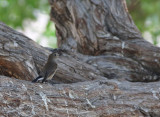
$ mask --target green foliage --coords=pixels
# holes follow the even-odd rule
[[[48,0],[0,0],[0,20],[10,26],[14,28],[19,28],[24,29],[23,21],[27,19],[36,20],[37,17],[36,12],[37,11],[43,12],[49,14],[49,8]],[[159,14],[160,8],[160,0],[153,0],[155,1],[149,0],[126,0],[128,5],[129,11],[131,14],[135,22],[135,23],[142,33],[146,32],[146,31],[150,32],[152,36],[153,42],[155,45],[159,42],[157,42],[157,37],[160,36],[160,12]],[[46,25],[46,30],[43,34],[48,40],[49,46],[56,47],[56,41],[55,29],[52,23],[49,21],[47,27]]]
[[[127,0],[128,7],[133,19],[135,22],[135,23],[141,32],[143,33],[147,31],[152,35],[152,38],[153,44],[157,45],[158,41],[157,43],[157,37],[160,36],[160,12],[159,14],[160,8],[160,0],[153,0],[155,1],[149,0]]]
[[[48,37],[48,45],[51,47],[57,48],[57,41],[56,37],[55,26],[54,27],[53,23],[49,22],[48,23],[46,27],[46,32],[45,30],[44,35]],[[54,38],[54,42],[53,40]]]
[[[8,25],[13,27],[16,28],[18,27],[23,28],[23,21],[26,19],[30,19],[35,20],[36,18],[36,16],[35,11],[37,10],[41,10],[43,12],[47,12],[47,13],[49,12],[49,8],[48,1],[46,0],[0,0],[0,20]]]
[[[0,21],[1,21],[10,26],[14,28],[22,29],[23,30],[25,28],[23,24],[26,19],[35,20],[37,19],[37,11],[39,11],[41,12],[49,15],[50,9],[49,5],[48,0],[0,0]],[[53,23],[50,22],[52,21],[48,21],[45,32],[43,34],[47,39],[48,45],[51,47],[56,48],[57,46],[56,40],[55,29]],[[41,40],[37,40],[37,42],[41,43]]]

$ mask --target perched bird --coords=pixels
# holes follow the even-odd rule
[[[34,83],[38,81],[41,81],[42,79],[42,83],[46,81],[48,79],[52,79],[55,73],[56,73],[57,67],[56,59],[59,55],[59,53],[57,52],[53,52],[53,53],[49,55],[47,63],[45,65],[37,78],[35,78],[32,82]]]

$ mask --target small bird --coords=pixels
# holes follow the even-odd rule
[[[32,81],[34,83],[38,81],[41,81],[42,79],[42,83],[46,81],[48,79],[52,79],[55,73],[56,73],[57,67],[56,59],[59,55],[59,53],[57,52],[53,52],[53,53],[49,55],[47,62],[40,73],[39,76]]]

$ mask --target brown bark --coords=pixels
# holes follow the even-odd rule
[[[130,117],[147,116],[156,117],[160,116],[159,109],[160,111],[160,95],[159,82],[141,83],[159,80],[160,57],[159,53],[160,49],[145,41],[130,17],[124,0],[74,0],[50,0],[51,8],[51,19],[55,22],[58,41],[58,45],[62,50],[62,54],[58,60],[58,70],[51,83],[60,83],[58,84],[42,84],[38,83],[34,84],[29,81],[35,78],[46,62],[48,56],[51,52],[46,48],[40,46],[25,36],[15,31],[2,23],[0,23],[0,72],[1,76],[0,85],[0,109],[1,107],[0,115],[7,116],[34,116],[71,117]],[[128,81],[136,81],[134,83]]]
[[[79,0],[74,1],[68,0],[57,0],[59,1],[49,0],[52,7],[51,12],[51,19],[55,22],[56,26],[58,39],[58,43],[59,47],[71,50],[82,54],[89,55],[88,59],[84,61],[87,62],[91,65],[96,65],[96,67],[103,75],[103,76],[111,79],[114,78],[118,79],[124,78],[131,81],[146,81],[144,82],[160,80],[160,70],[159,72],[160,64],[160,49],[154,46],[148,42],[144,40],[139,31],[132,20],[128,12],[125,0],[99,0],[98,2],[95,0],[89,0],[85,1]]]
[[[0,75],[1,80],[0,81],[0,116],[11,117],[29,116],[38,117],[44,116],[47,117],[138,117],[142,116],[147,117],[159,117],[160,113],[159,111],[160,107],[160,94],[159,96],[160,90],[156,88],[159,87],[159,82],[151,83],[141,83],[121,82],[114,80],[109,80],[104,81],[102,80],[96,80],[87,82],[68,84],[57,84],[53,85],[36,83],[36,84],[31,83],[31,82],[14,79],[8,78]]]

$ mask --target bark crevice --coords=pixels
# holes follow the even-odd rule
[[[20,33],[10,28],[4,24],[0,22],[0,76],[0,90],[0,105],[0,109],[3,116],[41,116],[64,117],[68,116],[79,117],[109,117],[113,116],[117,117],[122,116],[130,116],[160,116],[159,109],[160,111],[160,91],[159,87],[160,71],[160,49],[156,47],[144,40],[131,18],[126,7],[125,0],[59,0],[50,0],[51,10],[51,20],[55,22],[57,38],[58,38],[58,47],[62,50],[62,54],[57,60],[58,69],[53,79],[46,84],[34,83],[29,82],[34,79],[42,69],[47,60],[48,56],[53,50],[50,48],[45,48],[39,45]]]

